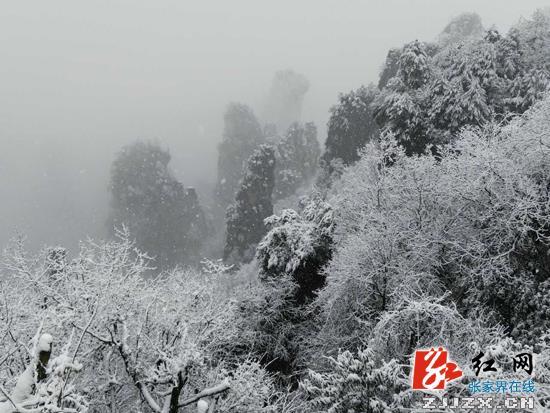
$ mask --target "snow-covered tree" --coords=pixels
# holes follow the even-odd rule
[[[439,69],[428,89],[428,99],[426,104],[429,108],[427,113],[433,134],[440,134],[439,142],[449,142],[450,138],[458,133],[461,128],[470,125],[479,126],[491,120],[501,103],[498,89],[499,83],[497,74],[495,50],[493,44],[481,41],[474,44],[452,46],[437,56]]]
[[[511,97],[507,98],[507,102],[514,111],[521,113],[528,109],[530,107],[536,102],[540,100],[547,94],[550,89],[550,71],[540,68],[542,69],[532,69],[516,77],[512,83],[510,89]]]
[[[434,75],[434,70],[430,53],[430,45],[417,41],[413,41],[403,47],[399,55],[397,75],[387,81],[386,85],[380,93],[376,95],[371,105],[374,118],[383,132],[391,132],[397,139],[400,144],[405,147],[408,154],[422,153],[430,143],[434,143],[429,135],[428,112],[426,94],[426,89]]]
[[[428,82],[430,75],[429,55],[425,44],[416,40],[404,46],[399,58],[399,63],[398,76],[400,77],[407,88],[418,89]]]
[[[334,225],[332,258],[326,267],[326,285],[318,293],[312,307],[319,316],[314,320],[319,330],[306,342],[308,365],[322,372],[307,378],[303,386],[313,404],[312,411],[345,411],[364,398],[359,411],[374,409],[369,403],[374,399],[378,407],[395,400],[373,392],[362,392],[377,368],[395,359],[394,374],[405,375],[414,349],[444,344],[461,365],[468,366],[474,352],[484,348],[500,358],[529,347],[537,360],[547,358],[543,336],[550,324],[547,314],[548,270],[548,249],[550,245],[550,216],[548,212],[548,183],[550,179],[550,102],[547,98],[506,124],[465,129],[448,149],[441,150],[437,155],[408,156],[391,136],[383,136],[379,145],[369,144],[356,164],[348,168],[329,194],[328,200],[333,207]],[[355,374],[334,359],[327,364],[323,355],[336,358],[340,350],[352,353],[363,346],[369,347],[371,367]],[[547,388],[550,378],[545,365],[536,379],[542,394],[536,396],[537,411],[547,411],[549,401]],[[404,394],[397,406],[416,405],[414,394]],[[503,375],[512,375],[509,361],[502,361]],[[467,391],[460,382],[452,392]],[[351,360],[351,366],[361,366],[357,360]],[[464,374],[474,377],[468,369]]]
[[[317,372],[310,370],[306,379],[299,384],[309,397],[309,406],[312,412],[346,413],[350,412],[383,413],[406,407],[408,403],[407,397],[399,395],[408,387],[408,382],[397,363],[393,361],[377,366],[373,352],[368,349],[359,349],[356,354],[346,351],[340,352],[336,358],[329,358],[330,371],[324,372]]]
[[[31,347],[28,355],[30,360],[24,371],[19,374],[11,394],[0,384],[0,413],[50,412],[83,413],[88,412],[88,400],[74,388],[73,382],[69,382],[71,374],[81,372],[82,366],[76,359],[78,347],[73,355],[68,353],[73,347],[71,340],[62,347],[60,356],[52,357],[54,338],[49,333],[42,333],[40,328],[38,332],[31,340]],[[3,359],[4,364],[13,353]],[[8,334],[12,334],[11,326],[9,326]]]
[[[426,116],[427,114],[424,105],[424,91],[408,89],[405,84],[402,78],[398,75],[390,80],[385,88],[376,97],[372,104],[373,114],[379,126],[384,133],[391,133],[395,135],[399,143],[406,148],[408,154],[415,154],[424,152],[430,141],[427,134],[428,126]]]
[[[293,280],[296,284],[297,289],[294,295],[297,302],[301,304],[311,299],[317,290],[324,285],[325,278],[322,270],[330,258],[332,249],[333,212],[329,204],[314,196],[304,207],[300,214],[290,209],[283,210],[280,215],[273,215],[265,220],[270,232],[259,243],[256,257],[259,264],[259,275],[262,280],[275,280],[285,277]]]
[[[0,333],[3,338],[4,355],[0,359],[0,401],[0,411],[12,412],[13,403],[22,403],[30,409],[17,412],[117,412],[139,411],[159,413],[187,412],[188,406],[214,412],[252,412],[273,411],[269,398],[274,393],[272,380],[258,364],[250,361],[231,365],[218,356],[221,338],[232,335],[233,305],[219,293],[212,275],[180,270],[162,274],[154,279],[147,278],[148,259],[136,249],[127,232],[121,232],[119,240],[106,243],[84,243],[79,255],[52,278],[47,260],[27,255],[19,244],[10,249],[4,263],[5,272],[0,297]],[[60,350],[52,349],[51,344],[62,346]]]
[[[362,159],[344,174],[331,202],[336,212],[335,252],[327,270],[327,284],[317,299],[326,310],[322,341],[331,348],[348,348],[368,340],[381,318],[389,311],[396,310],[408,300],[448,295],[443,305],[457,308],[462,317],[476,319],[482,311],[489,325],[500,324],[518,340],[533,344],[523,325],[538,319],[531,299],[545,286],[541,283],[547,278],[547,249],[550,244],[548,236],[547,183],[550,178],[547,152],[550,142],[550,102],[545,99],[506,127],[464,131],[452,148],[441,152],[438,156],[408,157],[395,145],[369,146]],[[386,161],[389,155],[393,161],[390,165]]]
[[[393,134],[409,155],[423,153],[428,147],[437,152],[432,146],[448,144],[461,129],[468,126],[479,126],[495,120],[506,121],[515,113],[522,113],[545,96],[550,84],[550,56],[548,52],[550,41],[550,20],[548,12],[537,11],[530,20],[522,20],[503,37],[494,28],[484,32],[479,17],[472,13],[461,14],[445,28],[439,39],[439,45],[414,41],[399,49],[391,49],[379,82],[380,91],[372,106],[375,119],[382,130]]]
[[[325,145],[325,150],[322,157],[325,170],[326,169],[332,170],[334,163],[340,161],[345,165],[349,165],[355,162],[359,159],[359,151],[369,142],[377,139],[379,132],[378,126],[374,120],[371,105],[378,92],[373,85],[366,87],[363,86],[358,89],[345,94],[340,95],[338,104],[331,108],[331,115],[328,124],[328,133]]]
[[[256,246],[266,232],[264,219],[273,214],[272,196],[275,180],[274,174],[276,161],[274,149],[268,145],[262,145],[252,154],[247,163],[247,169],[235,198],[235,203],[228,208],[226,216],[226,238],[224,252],[224,260],[228,263],[238,263],[250,261],[254,256]]]
[[[290,210],[284,210],[279,216],[271,216],[265,220],[270,230],[259,244],[256,257],[260,282],[244,297],[240,300],[237,322],[239,333],[239,344],[231,343],[228,351],[241,356],[253,355],[259,358],[269,371],[276,373],[282,382],[297,384],[297,378],[291,374],[302,369],[311,347],[308,342],[315,327],[315,321],[308,306],[324,282],[323,268],[330,258],[332,243],[333,219],[331,207],[316,196],[305,204],[300,213]]]
[[[550,70],[550,8],[536,10],[530,19],[521,18],[518,24],[511,29],[511,35],[515,36],[518,42],[523,63],[526,67]]]

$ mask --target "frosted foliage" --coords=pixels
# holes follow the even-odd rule
[[[292,274],[303,262],[309,256],[315,254],[316,243],[320,242],[319,238],[330,236],[332,227],[332,210],[328,204],[324,203],[320,205],[312,203],[300,214],[290,209],[283,210],[279,216],[271,216],[264,221],[272,229],[261,242],[258,248],[260,256],[264,254],[269,254],[267,261],[267,269],[277,268],[282,269],[285,273]]]
[[[52,274],[47,260],[27,256],[19,242],[8,250],[4,263],[7,279],[1,284],[0,305],[0,333],[4,339],[2,364],[6,363],[0,371],[1,391],[16,403],[24,404],[28,408],[41,406],[39,412],[117,412],[140,411],[142,403],[147,406],[145,412],[170,413],[178,411],[178,406],[191,406],[203,399],[211,405],[214,400],[224,398],[231,388],[231,380],[240,380],[242,374],[257,375],[258,395],[265,384],[259,367],[224,367],[223,363],[215,363],[218,367],[212,367],[213,355],[220,337],[231,334],[232,304],[218,295],[214,283],[206,280],[213,275],[181,271],[163,274],[155,279],[147,278],[148,260],[129,240],[128,233],[123,231],[117,241],[102,244],[84,243],[79,255],[67,264],[62,271]],[[0,405],[1,412],[11,412],[11,402],[4,400]],[[238,409],[221,411],[247,411],[247,401],[242,401]],[[245,396],[235,392],[231,397],[241,400]],[[265,398],[257,398],[253,403],[266,403]],[[218,374],[222,367],[226,373]],[[28,354],[31,362],[25,363]]]
[[[550,177],[548,150],[550,146],[550,102],[546,100],[536,105],[529,113],[504,127],[464,131],[452,149],[444,152],[439,160],[432,156],[406,157],[400,149],[389,141],[380,148],[369,146],[360,162],[343,176],[334,199],[337,249],[327,269],[327,286],[319,298],[326,311],[328,336],[342,343],[369,338],[368,327],[375,328],[381,314],[389,310],[397,310],[409,300],[449,293],[447,300],[453,300],[453,292],[460,291],[464,298],[458,303],[463,314],[474,313],[481,303],[490,302],[492,314],[487,314],[487,321],[493,317],[519,339],[531,341],[522,319],[530,320],[537,315],[528,296],[536,293],[538,281],[547,277],[547,254],[536,253],[548,251],[549,244],[546,185]],[[517,311],[510,313],[512,302]],[[518,314],[518,308],[524,308],[525,313]],[[347,314],[346,322],[342,322],[342,314]]]
[[[348,351],[340,352],[336,358],[329,358],[330,372],[309,371],[307,379],[302,382],[301,386],[310,398],[309,404],[312,412],[342,413],[355,412],[387,413],[407,406],[407,397],[400,397],[400,392],[404,390],[408,384],[407,379],[400,375],[400,368],[393,362],[377,366],[371,350],[363,349],[354,354]]]
[[[264,221],[270,230],[259,244],[256,257],[260,267],[260,278],[266,280],[288,277],[298,284],[299,288],[297,293],[299,300],[312,296],[316,290],[324,284],[324,277],[322,269],[329,259],[332,245],[333,219],[333,210],[329,204],[314,197],[305,206],[300,214],[290,209],[283,210],[280,215],[271,216]]]
[[[548,295],[550,232],[548,185],[550,178],[550,99],[544,98],[523,114],[502,125],[490,123],[481,128],[468,128],[462,131],[451,146],[434,155],[408,156],[392,135],[385,134],[378,144],[368,144],[357,164],[348,168],[334,185],[327,201],[332,205],[334,225],[332,258],[325,268],[326,284],[318,293],[313,305],[321,312],[319,331],[312,342],[315,347],[312,366],[317,366],[301,384],[308,395],[311,411],[392,411],[393,406],[418,408],[420,399],[409,391],[408,367],[414,350],[444,344],[461,367],[471,365],[472,355],[482,350],[498,360],[504,378],[514,377],[509,355],[532,351],[540,369],[534,376],[539,393],[535,393],[537,413],[547,411],[548,391]],[[278,218],[289,223],[301,222],[296,213],[285,213]],[[397,381],[385,377],[382,384],[374,384],[379,371],[389,371]],[[457,382],[448,394],[467,392],[465,382]],[[474,380],[475,374],[465,367],[466,380]],[[292,262],[288,255],[280,254],[281,259]],[[364,356],[357,349],[367,346]],[[395,385],[386,393],[383,386]]]
[[[428,57],[424,46],[421,42],[415,41],[404,47],[403,51],[400,56],[398,74],[404,82],[406,86],[415,89],[424,85],[429,80],[429,68]]]
[[[494,28],[483,33],[479,17],[474,14],[464,14],[453,21],[443,32],[437,45],[415,41],[389,54],[384,73],[383,88],[373,102],[372,109],[375,118],[382,131],[393,134],[409,155],[424,153],[428,148],[433,152],[439,151],[432,145],[444,145],[452,142],[463,127],[480,126],[493,121],[507,122],[514,113],[522,113],[544,97],[550,84],[550,23],[549,14],[539,10],[529,20],[523,20],[503,36]]]
[[[40,333],[41,328],[30,341],[29,356],[30,360],[25,369],[19,375],[12,378],[17,380],[10,395],[7,389],[0,386],[0,413],[37,412],[65,412],[84,413],[88,412],[89,402],[87,397],[83,394],[78,392],[73,383],[69,381],[71,373],[78,373],[82,370],[82,366],[76,359],[75,355],[70,355],[69,351],[73,345],[71,336],[66,344],[61,349],[61,353],[56,357],[51,357],[54,340],[53,336],[48,333]]]
[[[338,104],[331,108],[331,115],[328,124],[328,135],[325,144],[325,152],[322,157],[326,169],[333,170],[335,162],[340,161],[347,165],[351,164],[359,159],[359,151],[369,142],[375,140],[378,136],[379,130],[372,113],[371,105],[378,92],[373,85],[367,87],[363,87],[345,94],[340,95]]]

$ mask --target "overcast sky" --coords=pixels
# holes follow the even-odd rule
[[[136,139],[156,138],[169,147],[173,156],[172,167],[184,184],[205,188],[215,177],[216,145],[221,136],[221,120],[225,105],[232,100],[248,103],[259,111],[275,70],[290,68],[305,75],[312,82],[304,106],[304,120],[314,120],[319,126],[323,142],[329,107],[336,102],[338,93],[375,81],[388,49],[415,39],[432,40],[453,16],[465,11],[477,11],[486,27],[494,25],[504,32],[522,16],[529,16],[537,8],[546,6],[547,2],[535,0],[510,1],[390,0],[378,1],[356,0],[236,0],[202,1],[132,0],[48,1],[2,0],[0,5],[0,247],[18,230],[28,235],[30,245],[34,248],[43,244],[64,244],[74,247],[77,240],[87,235],[102,236],[108,206],[107,185],[110,162],[120,146]]]

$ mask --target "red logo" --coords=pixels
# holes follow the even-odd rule
[[[412,385],[412,390],[444,390],[447,383],[460,378],[463,374],[456,362],[450,360],[448,356],[448,351],[441,347],[436,350],[432,348],[429,350],[416,350],[414,359]]]

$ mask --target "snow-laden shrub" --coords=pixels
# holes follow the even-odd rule
[[[309,398],[309,407],[311,412],[344,413],[354,412],[375,413],[388,413],[396,410],[393,409],[406,407],[408,400],[408,396],[402,393],[408,386],[408,380],[401,374],[401,370],[395,361],[377,364],[370,349],[360,349],[356,354],[348,351],[340,352],[336,358],[329,358],[330,371],[326,372],[309,371],[307,378],[300,385]]]
[[[79,373],[83,367],[76,359],[79,344],[73,345],[72,336],[62,348],[58,356],[51,358],[54,343],[54,339],[49,333],[41,333],[40,329],[31,341],[31,348],[29,354],[29,361],[24,371],[17,376],[12,377],[12,381],[17,378],[11,394],[0,384],[0,413],[51,412],[84,413],[88,412],[88,400],[75,387],[71,379],[71,373]],[[7,361],[9,355],[3,359],[3,363]]]
[[[262,366],[257,361],[246,360],[233,369],[229,369],[222,367],[217,373],[213,381],[227,381],[231,387],[232,391],[220,396],[217,403],[216,412],[221,413],[251,413],[274,412],[273,407],[270,402],[271,397],[275,392],[275,386],[273,380]]]
[[[333,224],[333,213],[330,205],[316,196],[305,204],[300,214],[292,209],[284,209],[280,215],[273,215],[265,220],[266,225],[270,230],[258,245],[256,256],[259,264],[259,273],[260,279],[267,280],[279,279],[283,277],[287,277],[297,283],[298,287],[296,297],[299,302],[312,298],[314,294],[324,283],[324,275],[320,272],[331,256]]]
[[[247,295],[238,300],[238,311],[235,325],[237,329],[236,334],[226,334],[224,338],[227,357],[234,356],[237,361],[253,357],[259,360],[265,368],[272,372],[281,373],[283,381],[295,370],[300,347],[299,343],[303,328],[302,324],[305,314],[304,309],[297,304],[294,298],[297,287],[294,281],[287,278],[263,282],[259,285],[251,286]]]
[[[397,359],[406,365],[409,361],[410,356],[417,348],[428,348],[440,346],[444,343],[446,348],[452,353],[455,360],[464,361],[464,365],[469,365],[472,348],[485,348],[499,341],[502,336],[502,331],[498,329],[491,329],[484,326],[482,321],[477,322],[466,319],[451,305],[444,305],[442,298],[436,299],[432,298],[422,299],[406,300],[398,307],[384,312],[374,327],[369,345],[379,358],[392,359]]]
[[[62,352],[70,357],[71,364],[76,359],[84,366],[78,374],[65,374],[71,378],[64,391],[76,389],[89,400],[89,412],[117,412],[140,411],[163,413],[181,411],[187,405],[211,403],[217,396],[232,391],[229,379],[220,379],[211,373],[220,361],[215,358],[221,337],[231,333],[233,307],[218,291],[208,274],[180,271],[165,273],[153,279],[148,276],[147,257],[137,251],[125,232],[118,241],[97,244],[83,243],[79,256],[58,271],[51,272],[51,261],[28,257],[19,246],[9,251],[4,264],[6,281],[2,285],[4,294],[0,294],[0,328],[7,356],[0,366],[0,381],[14,387],[16,378],[26,367],[24,360],[25,352],[19,343],[26,343],[39,326],[62,343],[70,337],[72,345]],[[45,368],[56,372],[56,362],[54,358]],[[248,405],[242,404],[239,411],[246,411]],[[260,383],[264,376],[259,375],[255,383]],[[239,399],[242,395],[233,393],[232,397]],[[231,368],[243,370],[237,365]]]

